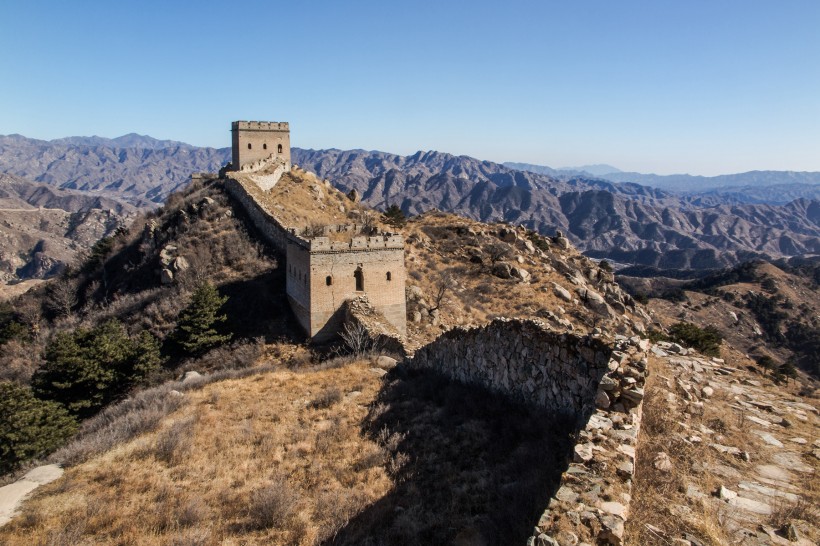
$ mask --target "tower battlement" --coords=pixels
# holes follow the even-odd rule
[[[239,170],[244,166],[271,158],[282,159],[286,164],[289,170],[291,161],[289,122],[248,121],[235,121],[231,123],[232,139],[232,166],[233,170]]]

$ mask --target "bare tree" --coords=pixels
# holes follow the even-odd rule
[[[76,283],[66,278],[60,278],[52,283],[48,291],[48,307],[60,317],[68,317],[72,315],[73,309],[77,304],[78,300],[76,292]]]
[[[448,295],[451,290],[454,283],[454,279],[450,272],[446,271],[441,274],[435,285],[433,296],[431,300],[432,304],[428,309],[429,313],[438,310],[443,306],[449,303]]]
[[[303,236],[310,238],[315,237],[324,236],[324,225],[315,222],[310,224],[303,229]]]
[[[377,221],[376,217],[372,212],[368,211],[364,211],[361,217],[362,227],[361,232],[366,235],[371,235],[377,231]]]
[[[485,252],[490,259],[492,265],[494,266],[495,264],[508,258],[511,253],[511,249],[509,245],[504,243],[493,243],[486,247]]]
[[[345,345],[354,355],[359,356],[371,352],[374,348],[374,341],[371,337],[367,329],[361,322],[356,321],[346,323],[340,335]]]

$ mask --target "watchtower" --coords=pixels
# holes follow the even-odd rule
[[[236,121],[232,123],[232,168],[238,170],[245,165],[271,157],[284,159],[290,166],[291,158],[289,124],[285,122]]]

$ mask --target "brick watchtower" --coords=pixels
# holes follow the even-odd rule
[[[289,124],[285,122],[235,121],[232,124],[232,166],[234,170],[239,170],[242,166],[271,157],[284,159],[290,166],[291,158]]]

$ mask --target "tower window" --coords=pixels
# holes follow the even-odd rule
[[[265,143],[263,143],[263,149],[266,150],[267,148],[267,144]]]
[[[252,149],[252,144],[250,143],[248,143],[248,148],[249,150]]]
[[[392,278],[391,272],[387,272],[386,275],[386,280],[391,282]]]
[[[327,276],[326,279],[326,284],[327,286],[331,286],[332,284],[332,278],[331,276]]]
[[[283,151],[283,147],[282,144],[279,144],[277,150],[280,155]]]
[[[356,291],[364,291],[364,285],[363,272],[360,266],[354,273],[354,277],[356,282]]]

